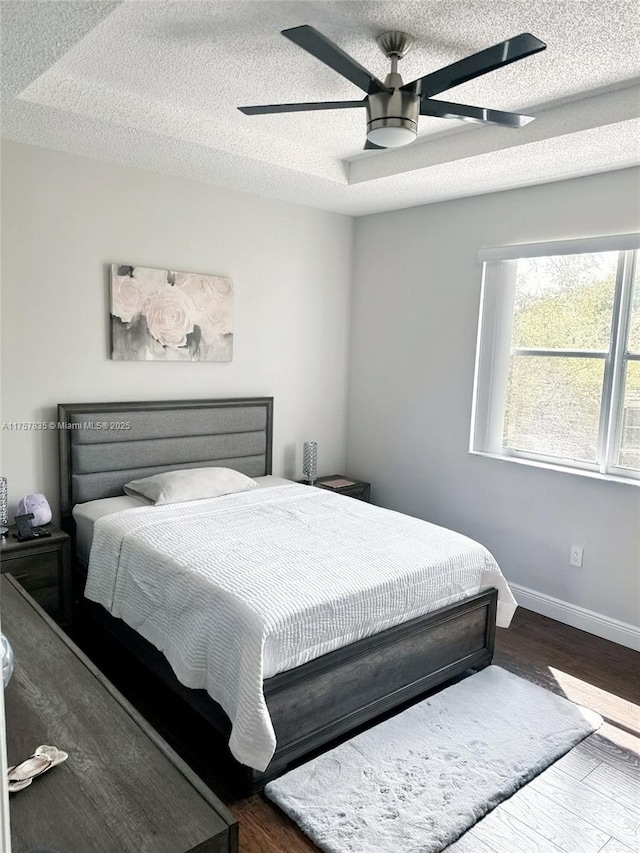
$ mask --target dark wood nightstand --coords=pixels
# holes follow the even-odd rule
[[[321,488],[344,495],[352,497],[366,502],[370,502],[370,483],[354,479],[341,474],[336,474],[317,478],[313,485],[316,487]],[[331,482],[335,482],[335,486],[329,485]],[[340,485],[340,481],[346,481],[344,484]]]
[[[9,572],[55,620],[65,627],[70,627],[72,610],[70,558],[70,537],[64,532],[51,524],[46,526],[52,536],[19,542],[13,535],[16,527],[11,527],[8,537],[0,540],[0,567],[1,573]]]

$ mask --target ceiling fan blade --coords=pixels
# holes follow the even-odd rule
[[[364,150],[385,150],[387,149],[383,146],[377,145],[371,142],[367,139],[364,146]]]
[[[283,35],[369,94],[390,91],[384,84],[345,52],[312,26],[304,25],[294,28],[282,30]]]
[[[523,33],[470,56],[403,86],[402,89],[412,91],[418,94],[424,99],[464,83],[523,58],[546,49],[546,44],[529,33]]]
[[[366,98],[361,100],[349,101],[325,102],[297,103],[273,105],[264,105],[241,107],[237,107],[241,112],[247,115],[269,114],[321,110],[344,109],[363,107],[366,105]]]
[[[500,125],[508,127],[519,128],[534,120],[534,117],[525,115],[443,101],[426,98],[420,101],[420,115],[442,118],[453,118]]]

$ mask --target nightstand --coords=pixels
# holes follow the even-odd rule
[[[352,497],[366,502],[370,502],[370,483],[354,479],[342,474],[336,474],[317,478],[313,485],[316,487],[321,488],[344,495]],[[346,482],[340,486],[340,481]],[[334,486],[328,484],[333,482],[335,482]]]
[[[55,620],[65,627],[69,627],[71,623],[71,605],[70,536],[51,524],[46,526],[52,536],[19,542],[13,535],[16,527],[11,527],[8,537],[0,540],[0,569],[2,573],[9,572]]]

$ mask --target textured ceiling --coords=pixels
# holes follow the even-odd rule
[[[2,51],[2,134],[7,138],[356,215],[625,167],[640,162],[640,6],[637,0],[537,0],[424,0],[420,2],[245,2],[133,0],[122,2],[39,2],[0,0]],[[547,50],[441,94],[442,99],[534,114],[537,120],[519,130],[471,125],[453,120],[421,118],[418,141],[402,149],[364,153],[365,115],[364,109],[246,117],[235,108],[240,105],[303,101],[361,99],[363,92],[279,34],[281,29],[310,23],[382,79],[389,65],[374,39],[387,29],[405,29],[417,42],[399,67],[406,82],[526,30],[548,43]]]

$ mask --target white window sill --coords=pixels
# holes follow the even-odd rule
[[[598,472],[580,468],[553,464],[536,460],[519,457],[491,453],[482,451],[470,450],[469,454],[514,463],[522,465],[585,477],[598,480],[640,487],[640,479],[635,479],[631,477],[625,477],[609,474],[603,474]]]

